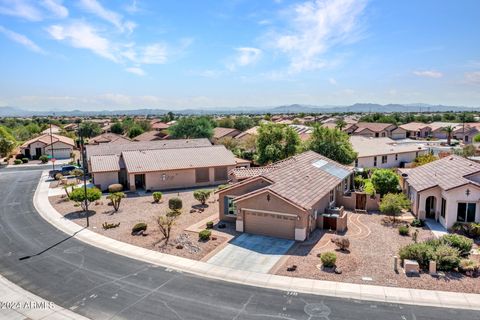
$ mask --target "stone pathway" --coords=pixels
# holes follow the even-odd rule
[[[436,238],[439,238],[443,236],[444,235],[448,234],[448,231],[438,222],[433,220],[427,219],[425,222],[426,226],[429,228]]]

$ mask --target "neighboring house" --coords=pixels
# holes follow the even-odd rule
[[[107,143],[128,143],[132,141],[128,138],[118,134],[112,133],[103,133],[99,135],[88,140],[88,144],[92,145],[96,144]]]
[[[32,159],[37,159],[43,155],[52,156],[52,146],[53,148],[53,157],[57,159],[69,159],[75,145],[73,139],[63,136],[55,134],[43,134],[39,136],[24,143],[20,146],[20,150],[23,155],[27,158]]]
[[[101,189],[106,190],[110,184],[119,183],[129,190],[134,191],[140,189],[153,191],[216,185],[228,182],[228,172],[237,166],[237,162],[233,154],[222,145],[212,146],[208,139],[192,139],[190,140],[171,140],[144,142],[134,142],[123,144],[104,144],[87,146],[87,154],[89,165],[89,171],[93,177],[93,183]]]
[[[473,141],[474,137],[480,134],[480,123],[465,123],[465,125],[459,124],[456,128],[453,134],[454,139],[462,140],[466,144],[471,144]]]
[[[162,131],[151,130],[143,133],[132,139],[135,141],[153,141],[166,139],[167,136],[169,136]]]
[[[323,227],[323,214],[329,209],[337,206],[337,193],[349,188],[352,181],[353,168],[342,165],[312,151],[308,151],[285,160],[278,166],[273,165],[265,171],[258,171],[258,175],[232,185],[217,192],[219,197],[219,216],[220,220],[236,222],[236,231],[304,241],[318,227]]]
[[[358,129],[357,125],[354,123],[347,123],[343,129],[341,130],[344,132],[350,135]],[[322,126],[331,129],[335,129],[337,128],[337,124],[334,122],[330,122],[328,123],[322,124]]]
[[[437,139],[447,139],[448,136],[446,131],[445,130],[446,127],[450,126],[452,127],[454,131],[460,128],[462,128],[462,125],[457,123],[441,122],[433,122],[428,125],[431,129],[431,136]],[[453,132],[452,134],[452,139],[453,137]]]
[[[213,129],[212,143],[217,144],[218,144],[219,140],[220,140],[227,137],[233,138],[237,136],[237,135],[241,133],[241,131],[234,128],[229,128],[217,127]]]
[[[67,124],[63,127],[65,131],[71,132],[74,131],[78,130],[78,124],[76,123],[70,123],[68,124]]]
[[[374,138],[383,137],[391,137],[391,133],[397,126],[393,124],[387,123],[376,123],[364,122],[360,122],[354,125],[357,126],[356,130],[351,134],[355,135],[359,135],[367,137],[376,137]]]
[[[290,124],[289,127],[293,128],[298,134],[301,140],[303,141],[307,141],[310,137],[313,130],[313,128],[309,126],[302,125]]]
[[[402,188],[412,203],[412,212],[420,219],[433,219],[440,222],[446,228],[450,228],[457,222],[463,223],[468,222],[480,222],[480,164],[462,157],[454,155],[451,155],[435,161],[412,169],[398,169],[402,177]]]
[[[372,168],[370,167],[385,168],[402,167],[414,161],[417,156],[428,153],[428,148],[423,145],[407,143],[397,143],[396,141],[389,138],[369,138],[361,136],[351,136],[350,141],[354,149],[358,154],[357,158],[354,163],[354,167],[365,168]]]
[[[241,141],[246,141],[251,137],[256,137],[258,134],[258,126],[255,126],[235,136],[235,139],[237,139]]]
[[[426,138],[430,135],[432,130],[430,126],[428,124],[416,122],[410,122],[412,123],[408,123],[398,126],[401,128],[405,130],[406,132],[406,138],[421,139]]]
[[[63,129],[58,126],[53,124],[51,126],[49,125],[46,129],[41,132],[41,134],[51,134],[49,133],[55,134],[59,134],[61,131]]]
[[[395,140],[407,139],[407,132],[404,128],[398,127],[391,131],[391,135],[390,137]]]
[[[157,131],[162,131],[167,129],[171,126],[167,124],[158,120],[155,120],[151,122],[151,129]]]

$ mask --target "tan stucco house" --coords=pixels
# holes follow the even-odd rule
[[[180,140],[172,140],[141,142],[132,142],[124,144],[104,144],[87,146],[87,154],[90,171],[93,177],[93,183],[102,190],[106,190],[110,184],[119,183],[129,190],[134,191],[140,189],[153,191],[158,190],[178,189],[223,184],[228,182],[228,172],[237,166],[237,161],[233,154],[222,145],[212,146],[208,139],[184,139]]]
[[[398,127],[394,124],[386,123],[376,123],[364,122],[360,122],[355,124],[357,128],[353,131],[352,135],[358,135],[368,137],[372,137],[376,138],[383,137],[391,137],[391,132]]]
[[[256,171],[258,174],[217,192],[219,197],[219,216],[220,220],[236,222],[236,231],[304,241],[318,227],[322,227],[323,220],[322,215],[330,208],[335,208],[339,203],[339,194],[343,194],[343,191],[350,188],[352,181],[353,168],[342,165],[312,151],[308,151],[270,166],[265,169]]]
[[[63,136],[55,134],[42,134],[42,135],[27,141],[20,146],[20,150],[23,155],[27,158],[32,159],[37,159],[43,155],[52,156],[52,148],[53,150],[53,157],[57,159],[69,159],[75,145],[73,139]]]
[[[459,156],[451,155],[416,168],[408,169],[399,169],[402,178],[401,180],[402,188],[412,203],[412,212],[420,219],[432,219],[438,221],[446,228],[450,228],[457,222],[463,223],[468,222],[480,222],[480,164]]]

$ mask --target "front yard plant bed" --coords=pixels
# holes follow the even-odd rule
[[[198,210],[190,212],[192,206],[198,207],[201,203],[193,197],[193,191],[182,191],[180,192],[164,192],[159,203],[154,202],[151,194],[140,196],[129,194],[123,199],[118,212],[108,203],[112,202],[104,194],[101,199],[89,205],[90,215],[90,230],[114,239],[149,249],[197,260],[201,259],[210,252],[230,238],[220,236],[223,230],[217,230],[216,236],[207,241],[200,241],[198,233],[184,230],[214,214],[218,214],[218,203],[212,195],[207,201],[202,211]],[[67,218],[82,226],[86,226],[85,217],[82,213],[81,208],[71,201],[67,201],[64,196],[55,196],[48,198],[55,209]],[[157,222],[158,216],[163,215],[171,211],[168,206],[173,204],[177,207],[182,207],[180,216],[175,220],[175,224],[172,229],[168,245],[164,241]],[[146,236],[140,236],[132,235],[132,228],[139,223],[144,223],[148,226],[145,232]],[[104,226],[119,223],[117,227],[104,229]],[[181,199],[181,204],[179,200],[168,201],[174,198]]]
[[[389,220],[386,216],[381,214],[353,213],[348,212],[348,231],[343,235],[349,239],[350,245],[348,251],[339,249],[335,243],[330,240],[337,236],[324,230],[317,230],[305,243],[296,243],[287,254],[288,258],[283,260],[283,264],[273,270],[275,274],[305,278],[354,283],[433,290],[451,291],[471,293],[480,293],[480,277],[469,277],[462,273],[454,271],[440,271],[437,277],[432,276],[424,270],[420,272],[419,277],[407,277],[400,266],[397,274],[393,267],[394,256],[398,256],[400,248],[414,243],[412,235],[416,234],[418,243],[434,238],[433,234],[425,227],[418,228],[410,226],[410,235],[400,236],[398,227],[405,224],[397,216],[397,223],[383,223]],[[336,256],[335,267],[341,270],[342,274],[337,274],[326,268],[322,269],[318,267],[322,262],[320,257],[327,252],[335,252]],[[471,254],[468,258],[476,263],[480,263],[480,255]],[[465,249],[466,245],[454,238],[453,242]],[[464,261],[463,266],[467,269],[472,263]],[[473,249],[478,250],[478,244],[473,244]],[[448,249],[442,249],[447,257]],[[293,265],[298,267],[294,270],[290,269]]]

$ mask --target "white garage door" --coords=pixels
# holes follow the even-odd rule
[[[247,233],[263,235],[294,240],[295,238],[295,225],[296,217],[282,215],[278,214],[246,211],[244,217],[244,228]]]
[[[70,158],[71,149],[54,149],[53,151],[53,155],[55,159],[66,159]],[[49,154],[50,156],[50,150],[48,149],[46,151],[48,156]]]
[[[392,133],[392,139],[404,139],[406,138],[406,134],[404,133]]]

